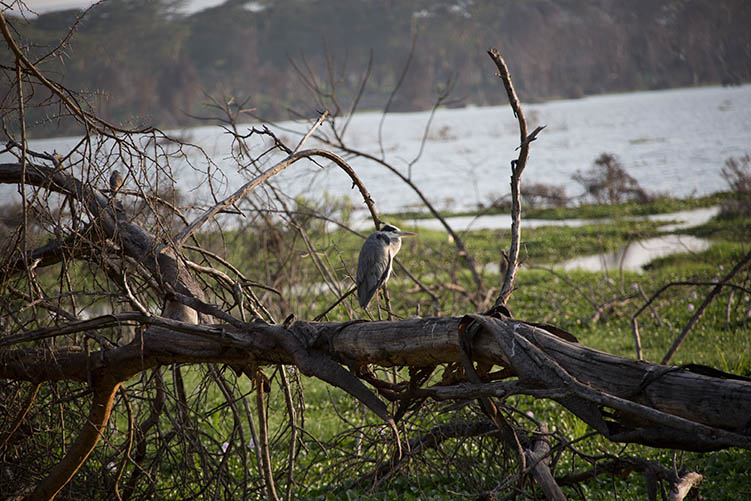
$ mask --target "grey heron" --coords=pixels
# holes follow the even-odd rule
[[[365,309],[380,287],[385,285],[391,273],[393,259],[401,248],[401,237],[416,236],[416,233],[402,231],[393,225],[386,224],[379,230],[372,233],[365,241],[359,255],[356,279],[358,299],[360,305]]]

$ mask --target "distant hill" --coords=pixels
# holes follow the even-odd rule
[[[306,115],[333,103],[317,101],[309,88],[318,84],[325,92],[335,88],[342,111],[346,111],[357,94],[372,51],[372,66],[360,102],[360,109],[382,109],[399,80],[401,84],[390,108],[393,112],[430,108],[438,91],[452,84],[450,105],[500,103],[504,95],[485,50],[496,46],[507,60],[520,97],[528,102],[609,92],[712,84],[736,84],[751,81],[751,2],[744,0],[422,0],[413,1],[377,0],[338,1],[334,0],[230,0],[220,6],[188,15],[177,13],[175,0],[109,0],[91,10],[82,20],[65,50],[43,60],[42,68],[71,89],[78,90],[101,115],[115,122],[172,127],[198,123],[195,117],[216,114],[204,105],[208,97],[246,99],[257,115],[271,119],[289,118],[292,110]],[[47,56],[76,21],[79,11],[50,12],[30,21],[10,18],[22,41],[37,58]],[[36,137],[77,132],[71,122],[56,117],[57,110],[28,107]],[[0,49],[0,64],[13,63],[8,49]],[[403,69],[409,58],[410,66],[402,81]]]

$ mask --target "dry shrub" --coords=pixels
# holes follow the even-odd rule
[[[591,169],[584,173],[579,171],[571,177],[585,188],[586,193],[594,202],[603,204],[607,203],[614,204],[632,201],[643,203],[649,201],[651,197],[647,193],[639,184],[637,180],[628,174],[616,156],[609,153],[603,153],[595,160]]]
[[[521,190],[521,197],[526,206],[531,208],[546,207],[563,207],[567,205],[569,199],[566,195],[564,186],[554,186],[542,183],[536,183],[529,185],[522,185]]]
[[[745,156],[737,157],[730,157],[725,161],[725,165],[722,169],[722,175],[734,196],[723,204],[723,213],[730,215],[738,215],[743,217],[747,217],[751,216],[751,154],[746,154]]]

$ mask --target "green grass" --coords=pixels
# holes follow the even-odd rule
[[[630,202],[619,204],[585,204],[578,206],[547,208],[539,208],[523,207],[523,218],[556,220],[565,219],[587,219],[614,218],[666,213],[708,207],[720,204],[731,197],[731,193],[721,192],[701,197],[691,197],[683,199],[677,199],[666,197],[659,197],[647,203]],[[401,212],[382,214],[382,219],[389,220],[401,220],[430,219],[432,215],[424,211],[406,211]],[[508,214],[509,210],[500,208],[474,211],[438,211],[443,217]]]

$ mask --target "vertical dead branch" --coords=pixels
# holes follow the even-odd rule
[[[512,219],[511,234],[511,241],[506,270],[501,290],[491,311],[506,304],[513,291],[514,282],[518,267],[520,244],[521,207],[521,196],[520,191],[521,177],[525,168],[529,153],[529,144],[536,139],[537,134],[543,129],[539,126],[533,133],[528,135],[527,122],[512,82],[508,68],[500,53],[495,48],[489,48],[488,53],[498,69],[497,76],[502,79],[512,109],[519,124],[520,138],[519,157],[511,162],[511,192],[512,202],[511,215]]]

